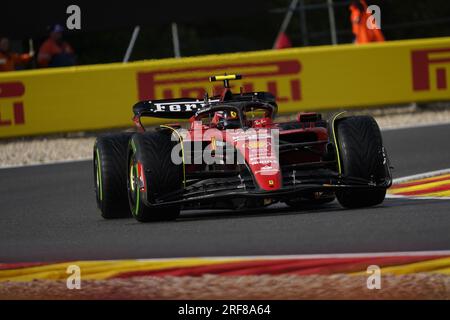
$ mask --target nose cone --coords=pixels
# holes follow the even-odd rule
[[[280,189],[282,176],[281,176],[278,153],[278,149],[274,142],[275,140],[273,135],[270,131],[266,134],[261,132],[268,132],[265,130],[253,135],[248,135],[243,143],[238,143],[236,147],[245,157],[246,162],[254,176],[257,184],[262,190],[272,191]]]
[[[268,191],[272,191],[277,190],[281,188],[281,173],[279,169],[274,169],[270,164],[269,166],[264,166],[258,169],[255,165],[252,169],[256,181],[259,187],[264,190]]]

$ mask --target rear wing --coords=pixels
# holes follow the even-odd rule
[[[146,117],[150,117],[170,119],[188,119],[195,115],[197,111],[201,110],[206,106],[210,106],[214,104],[226,102],[241,102],[257,100],[267,102],[274,105],[276,108],[275,98],[271,93],[265,92],[250,92],[252,93],[232,94],[225,100],[221,100],[219,96],[208,98],[204,100],[189,98],[184,98],[166,99],[150,101],[140,101],[133,106],[133,112],[135,117],[139,118],[143,116]]]
[[[133,110],[134,116],[139,118],[143,116],[150,117],[172,119],[189,119],[200,109],[207,105],[220,101],[220,98],[214,99],[202,100],[190,98],[177,98],[175,99],[167,99],[151,101],[140,101],[133,106]]]

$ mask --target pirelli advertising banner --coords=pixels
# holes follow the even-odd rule
[[[245,91],[269,91],[276,95],[280,112],[315,111],[376,106],[388,104],[438,100],[450,100],[450,38],[395,41],[377,44],[327,46],[217,55],[189,58],[153,60],[124,64],[120,63],[55,69],[11,72],[0,74],[0,137],[5,137],[100,129],[130,126],[132,116],[132,105],[139,100],[179,97],[203,97],[205,90],[211,93],[214,86],[207,81],[210,75],[238,73],[243,75],[243,79],[232,83],[237,93],[241,85]],[[216,90],[220,89],[220,83],[214,83]]]

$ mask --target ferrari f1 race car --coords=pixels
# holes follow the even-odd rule
[[[321,204],[337,200],[345,208],[369,207],[382,203],[392,182],[389,163],[377,122],[371,116],[354,116],[344,117],[341,112],[326,121],[317,113],[299,113],[295,121],[275,122],[277,107],[274,96],[267,92],[232,93],[229,80],[241,79],[241,75],[222,75],[210,77],[210,81],[224,81],[224,89],[220,95],[209,96],[205,94],[204,99],[182,98],[138,102],[133,108],[136,132],[126,132],[103,135],[97,138],[94,148],[94,175],[97,204],[104,218],[118,218],[132,215],[141,222],[177,219],[182,209],[235,209],[264,207],[279,201],[298,208],[305,204]],[[174,119],[190,119],[186,129],[179,124],[169,124],[146,130],[142,122],[143,117]]]

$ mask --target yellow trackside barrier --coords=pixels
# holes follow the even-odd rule
[[[202,97],[206,88],[210,94],[213,84],[218,90],[223,84],[209,82],[209,76],[226,74],[242,74],[244,79],[231,82],[238,93],[238,86],[243,86],[245,90],[271,91],[277,96],[281,113],[302,110],[317,110],[360,107],[417,101],[446,100],[450,98],[450,38],[442,38],[396,41],[376,44],[327,46],[229,54],[177,59],[152,60],[125,64],[120,63],[66,68],[0,73],[0,137],[19,136],[71,131],[90,130],[127,126],[131,124],[131,107],[137,100],[166,98],[183,96]]]

